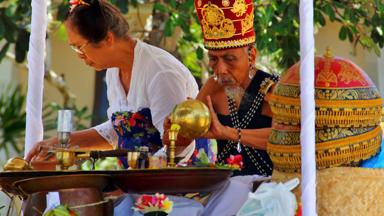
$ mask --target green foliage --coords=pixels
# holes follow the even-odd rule
[[[10,150],[12,149],[17,153],[22,153],[24,146],[23,146],[25,134],[26,117],[25,106],[26,96],[23,94],[21,86],[12,87],[8,86],[0,90],[0,150],[4,149],[6,156],[10,157]],[[55,103],[48,103],[43,108],[43,123],[45,132],[56,130],[57,124],[57,111],[63,107]],[[78,108],[76,105],[70,108],[74,110],[74,122],[76,129],[84,129],[89,127],[84,123],[92,118],[87,107]]]
[[[15,87],[7,86],[9,87],[0,90],[1,94],[0,95],[0,150],[4,149],[7,156],[9,157],[10,151],[12,149],[18,153],[22,153],[23,147],[20,143],[20,139],[23,138],[25,131],[26,114],[24,109],[25,97],[22,93],[20,86]]]
[[[44,118],[44,129],[46,132],[49,131],[56,130],[57,126],[57,116],[58,110],[63,109],[65,108],[64,107],[56,103],[53,102],[46,104],[43,109],[44,111],[43,120]],[[75,130],[81,130],[89,128],[89,126],[85,123],[93,117],[90,113],[89,115],[89,110],[87,106],[85,106],[81,108],[79,108],[75,105],[71,107],[65,107],[66,109],[70,109],[73,110],[74,114],[74,120],[73,118],[74,126]]]
[[[255,21],[254,25],[257,37],[256,47],[263,56],[268,56],[282,69],[288,68],[299,60],[299,1],[291,0],[287,1],[277,0],[254,0],[255,10]],[[339,33],[339,40],[348,40],[356,46],[359,44],[365,48],[370,50],[374,50],[377,55],[380,55],[380,50],[384,45],[384,5],[383,1],[377,0],[321,0],[315,1],[314,19],[315,27],[320,28],[325,25],[327,19],[332,22],[337,22],[342,24]],[[184,60],[192,71],[197,70],[192,66],[188,65],[193,57],[196,62],[201,59],[201,51],[198,50],[202,43],[198,38],[202,38],[200,31],[197,36],[192,33],[193,23],[196,23],[196,16],[193,10],[185,10],[193,8],[193,1],[189,0],[173,1],[170,0],[155,4],[155,9],[170,15],[166,22],[171,24],[167,25],[164,34],[167,36],[173,32],[176,26],[180,26],[184,33],[183,39],[179,40],[179,45],[183,47],[182,51],[187,50],[181,54]],[[196,56],[191,57],[190,49],[186,49],[186,44],[198,51]]]
[[[10,0],[6,1],[0,1],[0,39],[5,41],[4,45],[1,47],[0,56],[1,61],[4,57],[11,44],[15,44],[14,49],[16,57],[16,61],[20,62],[24,61],[28,49],[30,30],[29,28],[31,19],[31,0]]]

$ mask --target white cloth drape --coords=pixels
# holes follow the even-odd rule
[[[36,142],[43,140],[42,108],[44,73],[44,61],[47,15],[47,0],[32,0],[31,4],[32,6],[31,31],[29,46],[28,59],[29,70],[28,77],[28,87],[26,107],[26,124],[25,147],[25,153],[27,153],[33,146]]]
[[[313,17],[314,11],[313,4],[313,0],[300,0],[300,51],[301,55],[300,76],[301,120],[301,135],[300,135],[302,166],[301,170],[302,176],[302,194],[301,198],[302,206],[302,212],[304,216],[313,216],[317,215],[316,210],[316,173],[315,150],[315,111],[314,88],[314,38]]]

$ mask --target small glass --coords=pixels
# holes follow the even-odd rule
[[[129,168],[134,169],[138,168],[137,167],[137,161],[139,154],[139,152],[137,151],[129,151],[127,154],[127,160]]]
[[[149,159],[149,169],[159,169],[160,167],[160,162],[159,157],[155,156],[150,156]]]

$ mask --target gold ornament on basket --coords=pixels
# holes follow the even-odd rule
[[[211,123],[211,117],[210,112],[207,106],[202,102],[198,100],[187,100],[176,106],[172,113],[171,121],[172,125],[169,133],[170,147],[170,159],[169,164],[171,167],[175,166],[174,160],[175,154],[175,144],[177,139],[177,135],[179,134],[187,138],[193,139],[198,137],[204,134],[209,130]]]

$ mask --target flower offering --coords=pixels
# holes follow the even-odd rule
[[[133,209],[142,213],[145,215],[155,215],[157,214],[149,214],[154,212],[158,213],[157,215],[166,215],[172,211],[173,206],[173,202],[171,201],[163,194],[156,193],[155,195],[148,195],[144,194],[140,196],[137,200]]]

